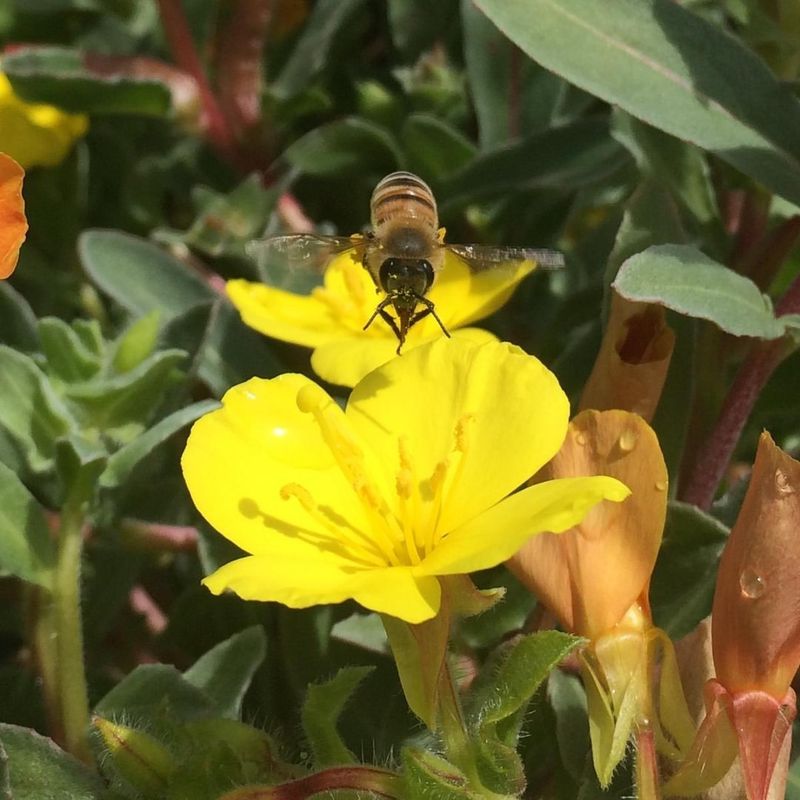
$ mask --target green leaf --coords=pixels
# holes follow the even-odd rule
[[[155,309],[149,313],[138,319],[125,331],[117,341],[113,359],[113,367],[116,372],[124,373],[129,371],[137,366],[153,353],[159,336],[161,316],[159,310]]]
[[[614,133],[631,152],[643,172],[654,177],[664,186],[670,189],[676,198],[693,216],[701,225],[719,227],[719,212],[706,155],[702,150],[618,110],[614,118]]]
[[[95,427],[106,431],[132,423],[139,425],[144,424],[150,415],[162,403],[164,391],[173,378],[173,372],[180,363],[185,360],[186,354],[178,350],[164,350],[156,352],[129,372],[71,385],[64,390],[72,402],[80,406]]]
[[[277,358],[270,347],[267,338],[244,324],[238,313],[227,300],[220,298],[213,310],[207,337],[199,356],[197,370],[198,376],[219,398],[231,386],[255,376],[270,378],[287,370]]]
[[[213,712],[213,705],[202,691],[193,685],[173,666],[161,664],[146,664],[137,667],[103,697],[95,707],[95,713],[107,719],[131,719],[144,712],[151,714],[160,713],[172,718],[186,721],[211,716]]]
[[[393,136],[382,127],[356,117],[347,117],[316,128],[295,141],[284,152],[283,157],[293,166],[307,174],[321,176],[339,176],[360,174],[367,170],[385,174],[401,166],[402,158],[398,145]]]
[[[151,79],[136,79],[121,75],[104,75],[91,69],[81,51],[60,47],[29,47],[3,56],[2,67],[16,93],[29,102],[54,104],[67,111],[94,114],[133,114],[149,116],[165,116],[171,109],[171,97],[168,87],[159,81]]]
[[[177,239],[196,250],[216,258],[222,256],[245,257],[245,243],[261,235],[274,208],[281,190],[281,186],[273,186],[269,189],[265,189],[260,175],[254,174],[242,181],[234,190],[227,194],[212,192],[204,196],[199,205],[199,214],[188,230],[176,236],[173,232],[156,234],[157,238]]]
[[[20,350],[29,351],[37,350],[39,346],[36,316],[25,298],[10,286],[7,281],[1,281],[0,286],[0,342]]]
[[[445,759],[425,750],[407,747],[402,750],[402,777],[404,788],[401,797],[410,799],[423,798],[427,800],[474,800],[474,794],[469,791],[467,779],[461,771]]]
[[[154,451],[161,444],[179,430],[205,414],[219,407],[218,402],[211,400],[204,400],[179,409],[161,420],[145,432],[138,436],[111,455],[107,461],[106,468],[99,478],[99,485],[104,488],[112,489],[122,485],[126,482],[137,465]]]
[[[185,264],[147,240],[117,231],[96,229],[86,231],[79,237],[78,250],[84,269],[101,290],[108,294],[124,308],[138,317],[159,309],[165,322],[214,297],[212,290]]]
[[[710,614],[719,559],[728,536],[728,528],[712,516],[689,504],[671,501],[668,510],[663,541],[651,582],[650,598],[655,624],[667,632],[671,638],[677,639],[691,632],[700,620]]]
[[[622,265],[612,286],[620,294],[630,300],[656,303],[691,317],[709,320],[723,330],[736,336],[750,336],[765,339],[774,339],[785,335],[785,325],[775,317],[769,300],[752,281],[714,261],[693,247],[680,245],[657,245],[630,258]]]
[[[266,638],[262,626],[252,626],[222,642],[203,655],[184,674],[184,678],[191,684],[201,690],[212,702],[215,714],[225,718],[238,719],[241,712],[241,705],[245,694],[256,671],[266,656]]]
[[[52,577],[52,568],[55,562],[55,546],[41,507],[14,473],[0,461],[0,570],[27,581],[49,588]]]
[[[96,353],[87,347],[80,335],[69,325],[57,317],[45,317],[38,321],[38,331],[42,351],[47,360],[47,370],[49,374],[67,382],[76,382],[88,379],[100,369],[100,360]]]
[[[304,25],[302,35],[293,50],[291,56],[272,85],[271,90],[280,98],[287,98],[300,92],[325,66],[328,62],[333,45],[339,33],[358,9],[364,4],[364,0],[320,0],[314,6],[311,15]]]
[[[622,146],[610,136],[607,120],[598,118],[588,118],[528,136],[513,144],[482,153],[466,167],[439,184],[442,209],[450,211],[476,201],[522,189],[537,188],[552,188],[566,191],[579,188],[605,177],[629,161],[630,157]]]
[[[482,727],[505,720],[527,705],[531,697],[556,665],[584,640],[577,637],[556,631],[547,631],[521,637],[499,648],[482,670],[468,707],[469,720]]]
[[[347,702],[360,683],[371,673],[373,667],[347,667],[339,670],[335,677],[325,683],[309,685],[302,711],[302,726],[314,755],[315,767],[322,767],[338,764],[356,763],[356,759],[342,740],[336,728],[336,723]]]
[[[471,0],[462,0],[461,7],[467,77],[476,114],[482,150],[502,145],[518,137],[521,132],[530,133],[546,129],[553,123],[569,88],[565,81],[544,69],[520,52],[475,5]]]
[[[454,127],[434,116],[427,114],[418,113],[408,116],[402,128],[401,137],[407,155],[409,168],[432,181],[443,178],[463,167],[475,156],[476,148],[463,134]]]
[[[3,797],[11,800],[101,800],[107,796],[103,783],[97,774],[91,769],[60,749],[53,741],[29,729],[7,724],[0,723],[0,775],[5,772],[5,784],[0,776],[0,791],[4,791]]]
[[[576,85],[660,129],[705,148],[796,204],[800,201],[800,104],[788,86],[782,85],[763,62],[739,40],[671,0],[619,0],[613,3],[588,3],[583,0],[476,0],[476,5],[530,57]]]
[[[578,678],[555,669],[550,674],[548,682],[548,695],[556,720],[556,735],[561,761],[573,779],[579,781],[584,769],[590,745],[585,693]]]
[[[56,440],[70,431],[74,424],[66,408],[56,395],[46,377],[31,358],[0,344],[0,423],[24,455],[27,465],[33,472],[42,473],[52,468]]]

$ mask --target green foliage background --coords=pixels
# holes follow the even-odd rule
[[[789,0],[616,0],[613,4],[576,0],[331,0],[274,2],[261,60],[260,118],[240,132],[231,158],[193,107],[175,105],[170,75],[125,76],[135,55],[175,63],[153,0],[0,0],[0,43],[26,46],[7,50],[1,66],[21,96],[92,115],[89,132],[60,166],[30,169],[24,187],[30,231],[14,278],[0,287],[0,615],[0,738],[13,767],[0,759],[0,788],[16,800],[46,796],[36,778],[13,770],[14,763],[37,765],[53,797],[143,796],[107,764],[108,786],[17,726],[48,732],[44,701],[28,649],[32,587],[52,587],[56,554],[47,521],[80,495],[89,505],[81,587],[90,706],[167,743],[180,768],[147,796],[217,798],[236,785],[300,775],[308,765],[352,758],[388,765],[403,744],[423,742],[420,726],[409,716],[381,630],[352,604],[302,611],[211,596],[198,581],[235,554],[194,512],[177,467],[186,427],[237,381],[309,369],[308,351],[251,332],[210,285],[207,276],[262,278],[244,253],[246,241],[282,230],[287,218],[278,201],[287,191],[321,231],[352,233],[366,225],[370,192],[383,175],[398,168],[418,172],[434,187],[449,240],[564,249],[569,267],[560,274],[535,274],[487,327],[546,361],[574,400],[589,374],[599,346],[613,277],[628,258],[618,289],[666,304],[679,340],[656,423],[676,490],[753,340],[796,336],[797,319],[778,319],[760,292],[779,299],[799,274],[799,256],[775,242],[800,214],[800,16]],[[716,563],[743,490],[735,485],[708,514],[674,503],[652,589],[655,621],[677,638],[709,613]],[[582,691],[569,675],[554,673],[522,719],[521,755],[531,797],[594,798]],[[800,448],[800,356],[795,350],[781,364],[757,402],[734,458],[750,464],[757,435],[765,426],[790,453]],[[477,578],[481,586],[507,585],[507,602],[459,629],[455,647],[475,670],[507,635],[520,629],[536,602],[501,569]],[[224,43],[232,16],[251,4],[185,0],[181,4],[213,86],[247,60],[246,52]],[[437,768],[417,752],[405,765],[429,797],[452,796],[428,785]],[[82,57],[87,52],[118,57],[122,77],[103,76]],[[142,587],[166,616],[142,614],[130,601]],[[610,794],[630,795],[630,776],[622,773]],[[800,771],[789,776],[791,797],[800,797]],[[712,285],[718,296],[698,299],[698,288]],[[252,751],[276,758],[270,770]]]

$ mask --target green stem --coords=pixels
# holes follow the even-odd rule
[[[79,478],[62,509],[57,562],[54,577],[52,598],[60,698],[61,721],[63,726],[65,747],[71,753],[82,760],[89,762],[91,758],[88,742],[89,710],[85,671],[80,596],[81,576],[82,536],[86,499],[86,492]]]
[[[64,742],[64,733],[61,715],[57,652],[53,602],[51,592],[44,587],[29,585],[27,591],[26,615],[27,619],[28,640],[35,656],[36,665],[41,681],[43,699],[49,734],[56,742]]]

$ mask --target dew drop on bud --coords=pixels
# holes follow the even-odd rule
[[[656,481],[654,487],[656,491],[662,492],[666,490],[667,486],[667,485],[665,481],[658,480],[660,481]]]
[[[580,431],[576,433],[575,438],[576,443],[580,446],[585,446],[587,442],[587,438],[583,432]]]
[[[745,598],[754,600],[762,596],[766,588],[766,584],[762,576],[751,568],[745,568],[740,575],[739,581],[741,592]]]
[[[776,489],[779,494],[790,494],[794,493],[795,489],[786,473],[780,469],[776,469],[774,477],[775,479],[775,485]]]
[[[618,440],[618,447],[624,452],[629,452],[633,450],[636,444],[637,438],[636,432],[630,429],[628,429],[623,431]]]

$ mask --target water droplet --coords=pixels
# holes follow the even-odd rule
[[[618,440],[618,447],[624,452],[629,452],[633,450],[637,441],[637,435],[635,431],[631,429],[627,429],[623,431]]]
[[[660,492],[665,491],[667,487],[667,483],[665,481],[659,480],[657,481],[656,481],[654,486],[655,490]]]
[[[575,439],[576,443],[580,446],[585,446],[587,443],[587,437],[582,431],[578,431],[575,435]]]
[[[782,469],[775,469],[775,483],[776,489],[779,494],[794,494],[795,488],[792,484],[788,475]]]
[[[754,600],[762,596],[766,589],[766,583],[763,577],[751,568],[745,568],[740,575],[739,582],[742,595],[746,598]]]

